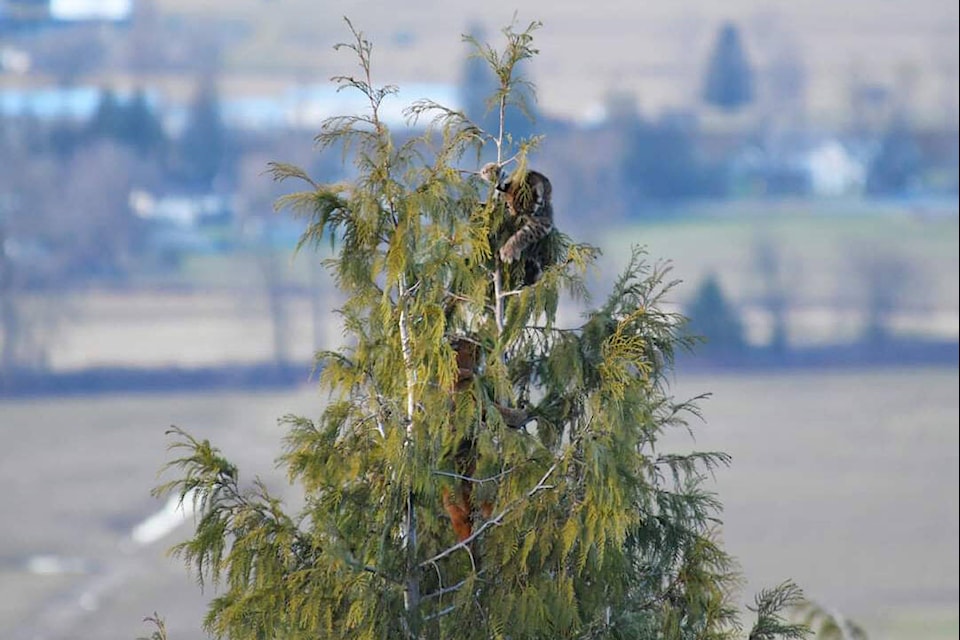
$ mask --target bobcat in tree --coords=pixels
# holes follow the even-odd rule
[[[518,261],[522,256],[525,260],[524,285],[533,284],[540,276],[544,264],[536,251],[527,252],[528,248],[548,236],[553,229],[552,185],[547,177],[541,173],[530,170],[520,174],[516,173],[508,177],[501,166],[496,163],[487,163],[481,170],[481,178],[495,185],[496,190],[503,198],[510,216],[521,221],[521,225],[503,244],[499,250],[500,259],[507,264]]]

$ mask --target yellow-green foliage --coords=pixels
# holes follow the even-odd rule
[[[720,504],[700,487],[701,474],[727,462],[724,454],[662,455],[654,448],[661,433],[684,422],[693,405],[670,398],[666,383],[676,348],[690,346],[679,330],[684,319],[661,310],[661,298],[672,286],[666,265],[648,265],[638,249],[605,304],[588,313],[580,327],[560,328],[554,322],[560,293],[584,295],[583,275],[598,252],[555,231],[547,238],[554,261],[535,284],[521,288],[513,267],[500,263],[496,246],[511,223],[491,187],[478,179],[469,152],[495,151],[500,162],[511,152],[523,168],[531,141],[512,141],[506,130],[483,132],[454,110],[419,102],[410,109],[411,118],[434,116],[425,134],[398,144],[379,118],[380,102],[395,89],[374,87],[369,79],[372,45],[351,27],[350,48],[360,61],[361,75],[336,78],[342,88],[359,91],[369,100],[369,113],[329,119],[317,139],[322,149],[342,148],[357,173],[352,183],[321,185],[293,166],[273,164],[274,178],[304,181],[308,189],[280,201],[309,222],[301,247],[329,241],[335,254],[326,262],[343,293],[344,348],[319,354],[321,381],[331,398],[318,421],[289,415],[283,467],[304,492],[304,507],[293,517],[260,485],[242,489],[237,470],[210,445],[175,430],[182,478],[161,488],[194,503],[200,517],[194,536],[175,549],[203,580],[212,580],[221,589],[207,616],[207,629],[217,637],[246,638],[723,638],[737,628],[730,605],[731,562],[712,536]],[[524,30],[505,29],[503,51],[477,44],[501,83],[490,104],[501,112],[519,95],[516,64],[533,56],[534,23]],[[452,496],[474,512],[470,538],[458,543],[443,504]],[[477,350],[468,372],[458,370],[456,341],[464,341]]]

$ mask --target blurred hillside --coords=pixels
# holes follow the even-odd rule
[[[598,118],[609,94],[631,94],[646,113],[686,107],[695,101],[714,33],[721,22],[732,21],[741,27],[748,54],[760,74],[784,79],[771,84],[760,99],[771,107],[786,94],[800,91],[809,118],[835,124],[863,114],[851,113],[851,94],[865,89],[873,94],[898,93],[924,122],[956,122],[958,100],[958,6],[939,0],[880,2],[857,0],[840,3],[817,0],[802,3],[764,0],[732,0],[721,3],[687,0],[664,3],[625,3],[606,0],[591,3],[538,1],[522,3],[494,0],[482,3],[409,1],[395,11],[383,3],[336,0],[318,5],[308,0],[215,0],[199,3],[182,0],[137,0],[132,6],[128,38],[115,38],[108,29],[97,27],[98,56],[74,57],[81,38],[61,31],[50,35],[47,48],[58,48],[68,71],[51,69],[50,74],[114,83],[140,71],[155,74],[151,81],[175,94],[190,89],[179,82],[186,68],[215,64],[225,74],[225,91],[275,93],[288,84],[322,82],[345,69],[331,47],[345,38],[341,16],[348,16],[375,44],[376,77],[382,82],[406,85],[416,82],[456,85],[466,48],[455,35],[468,32],[494,34],[516,14],[519,24],[538,19],[546,25],[536,39],[542,54],[528,73],[539,89],[541,107],[548,115],[570,119]],[[41,77],[13,77],[3,73],[0,86],[50,81]]]
[[[934,0],[877,3],[866,0],[838,3],[819,0],[802,3],[738,0],[716,3],[688,0],[666,3],[627,3],[604,0],[592,3],[539,1],[522,3],[500,0],[482,3],[446,2],[439,11],[435,3],[422,0],[404,3],[402,12],[378,11],[376,2],[324,2],[322,14],[311,1],[301,0],[281,4],[252,0],[217,5],[165,0],[160,5],[164,10],[189,12],[207,19],[231,14],[231,26],[246,37],[237,37],[226,57],[227,66],[233,70],[269,74],[282,70],[326,76],[338,73],[337,63],[329,54],[331,45],[343,39],[338,16],[350,16],[377,45],[380,79],[403,84],[413,80],[456,83],[458,65],[450,63],[463,57],[465,48],[449,35],[481,29],[494,34],[518,12],[518,22],[541,20],[546,26],[537,39],[542,56],[530,71],[546,113],[576,119],[594,117],[608,92],[627,92],[636,96],[642,108],[654,112],[685,105],[695,98],[715,27],[726,19],[742,25],[749,52],[761,73],[774,73],[781,67],[801,66],[808,88],[808,106],[814,118],[847,118],[844,92],[854,83],[865,79],[892,88],[909,84],[910,100],[931,119],[956,115],[958,84],[958,7]]]
[[[459,34],[496,45],[514,10],[501,0],[478,7],[411,0],[399,12],[374,3],[327,2],[321,9],[304,0],[189,3],[184,0],[0,0],[0,276],[0,384],[89,367],[174,367],[303,362],[334,333],[326,318],[337,303],[315,260],[288,258],[304,223],[272,211],[274,199],[298,186],[273,184],[263,173],[270,160],[298,164],[320,182],[351,178],[338,153],[317,154],[311,141],[326,117],[363,112],[362,95],[337,89],[330,76],[355,73],[354,59],[333,46],[349,37],[345,13],[373,44],[373,82],[398,84],[399,96],[389,98],[383,114],[400,140],[423,132],[403,118],[402,107],[423,96],[463,111],[486,130],[495,129],[484,109],[492,79]],[[764,361],[810,345],[842,344],[855,349],[858,363],[935,350],[954,362],[958,329],[958,9],[944,2],[779,3],[738,0],[721,4],[686,1],[664,4],[564,3],[526,5],[515,21],[543,20],[534,40],[541,53],[522,69],[539,90],[529,121],[511,110],[506,125],[515,139],[543,136],[530,161],[552,178],[558,228],[577,239],[596,242],[607,251],[597,287],[624,262],[632,244],[647,246],[652,259],[673,259],[686,285],[674,302],[709,317],[719,308],[729,320],[722,332],[741,351],[765,350]],[[947,341],[921,347],[902,340]],[[464,169],[476,169],[477,158],[464,158]],[[706,307],[695,292],[709,293]]]

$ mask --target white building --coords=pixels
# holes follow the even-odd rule
[[[50,0],[50,16],[53,20],[62,21],[104,21],[117,22],[126,20],[130,18],[133,6],[133,0]]]

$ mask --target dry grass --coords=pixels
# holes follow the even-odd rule
[[[872,640],[955,639],[960,621],[957,608],[958,582],[958,373],[954,369],[832,373],[820,372],[715,377],[679,375],[682,394],[710,391],[714,397],[702,403],[707,425],[694,424],[697,450],[724,449],[733,456],[732,467],[717,474],[716,490],[726,506],[722,534],[729,550],[740,559],[747,582],[746,596],[791,576],[804,588],[808,596],[865,624]],[[916,614],[921,609],[930,613],[926,627]]]
[[[283,492],[285,480],[274,471],[272,462],[281,449],[277,418],[289,412],[317,416],[320,399],[311,389],[281,393],[229,393],[210,396],[189,394],[0,402],[0,480],[8,489],[0,500],[0,600],[0,638],[114,638],[126,640],[148,634],[140,619],[156,610],[168,617],[171,638],[199,638],[204,598],[178,562],[163,555],[171,539],[141,549],[133,546],[128,535],[133,526],[162,505],[149,492],[159,481],[158,472],[168,459],[164,431],[174,423],[200,438],[209,438],[241,467],[241,478],[249,481],[259,473],[273,489]],[[95,571],[90,575],[35,575],[25,571],[26,558],[40,553],[87,560]],[[77,604],[86,597],[87,611]]]
[[[49,367],[56,372],[106,366],[139,367],[196,367],[264,362],[275,357],[274,319],[260,290],[220,290],[191,292],[137,291],[128,292],[90,291],[76,293],[66,300],[57,300],[69,309],[69,314],[60,313],[47,339]],[[334,302],[328,299],[320,303],[319,328],[315,328],[309,298],[303,294],[284,297],[283,348],[291,361],[308,362],[312,360],[315,344],[336,345],[340,343],[339,330],[332,314]],[[47,301],[33,300],[30,308],[52,310]],[[43,312],[35,311],[33,317],[37,317]]]
[[[904,332],[918,331],[945,338],[958,337],[960,251],[957,217],[929,218],[904,211],[885,215],[830,215],[818,210],[819,205],[800,203],[794,212],[760,211],[733,216],[715,216],[639,225],[606,233],[597,243],[606,250],[604,279],[608,281],[632,245],[646,246],[651,260],[670,259],[674,267],[673,275],[685,283],[676,291],[676,302],[688,301],[707,274],[716,273],[730,298],[745,307],[757,304],[765,289],[756,265],[756,246],[765,241],[780,251],[788,299],[794,314],[792,332],[798,342],[822,341],[839,342],[856,336],[848,332],[858,330],[867,289],[866,264],[903,264],[903,281],[891,283],[901,315],[899,323]],[[838,314],[836,324],[829,327],[830,335],[818,336],[817,321],[804,319],[825,311]]]

